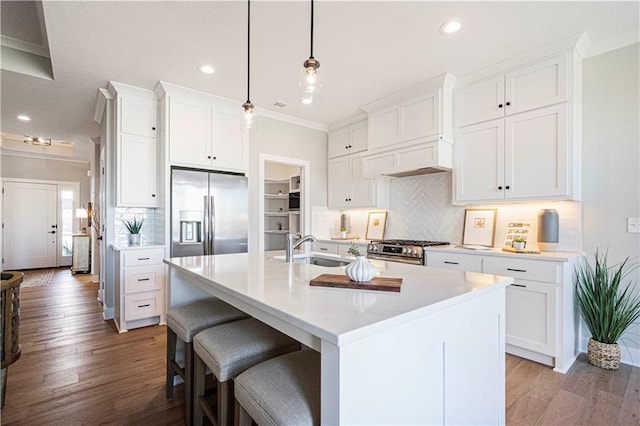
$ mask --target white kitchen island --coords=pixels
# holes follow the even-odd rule
[[[321,422],[328,425],[341,424],[505,424],[505,287],[513,282],[513,278],[372,260],[380,276],[403,278],[401,293],[319,287],[311,287],[308,282],[322,273],[344,274],[344,267],[323,267],[299,263],[287,264],[268,253],[251,253],[164,259],[169,268],[170,307],[175,307],[203,297],[216,296],[321,353]]]

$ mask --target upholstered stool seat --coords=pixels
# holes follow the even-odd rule
[[[217,298],[209,298],[171,309],[167,313],[167,357],[166,380],[166,399],[173,399],[174,378],[177,373],[185,382],[185,416],[189,425],[191,422],[193,410],[192,402],[193,380],[193,364],[194,360],[193,347],[193,337],[202,330],[218,325],[248,317],[245,313],[239,310]],[[177,339],[184,341],[184,369],[176,361]]]
[[[239,405],[238,425],[250,425],[252,420],[261,426],[266,425],[320,425],[320,354],[312,350],[303,350],[268,360],[245,371],[235,379],[235,398]]]
[[[202,424],[204,414],[215,425],[221,425],[233,424],[234,399],[232,379],[247,369],[264,361],[300,349],[300,344],[296,341],[263,323],[255,319],[251,318],[224,324],[204,330],[196,335],[193,340],[193,349],[195,353],[194,380],[194,423],[198,425]],[[216,412],[208,403],[205,394],[206,366],[210,369],[216,380],[217,402]]]

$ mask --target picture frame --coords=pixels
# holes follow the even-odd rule
[[[382,240],[384,236],[386,224],[387,211],[378,211],[376,212],[369,212],[368,215],[366,233],[366,240]]]
[[[465,214],[462,245],[493,247],[495,236],[495,226],[497,213],[497,209],[466,209]]]

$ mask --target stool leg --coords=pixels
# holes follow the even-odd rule
[[[193,398],[193,425],[200,426],[203,424],[203,412],[199,399],[205,395],[206,373],[206,366],[199,356],[196,353],[194,363],[194,375]]]
[[[218,420],[218,426],[227,426],[233,424],[234,402],[235,401],[234,394],[233,380],[228,380],[224,382],[218,382],[217,389],[218,387],[217,396]]]
[[[175,332],[171,328],[167,327],[167,353],[166,357],[167,361],[166,370],[166,399],[171,400],[173,399],[174,393],[173,394],[175,371],[174,373],[173,364],[175,361],[176,352],[177,336]]]
[[[250,416],[246,410],[242,407],[240,403],[236,401],[235,406],[236,415],[235,424],[237,426],[252,426],[253,422],[252,418]]]
[[[184,386],[185,393],[185,415],[187,426],[191,425],[193,418],[193,383],[194,373],[193,368],[194,360],[193,343],[189,342],[185,344],[185,367],[184,371],[185,377],[184,376],[185,388]]]

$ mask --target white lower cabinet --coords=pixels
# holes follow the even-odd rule
[[[125,248],[117,250],[116,261],[115,312],[114,319],[119,332],[125,332],[129,329],[152,325],[165,323],[165,291],[164,266],[162,262],[164,255],[164,248],[156,247],[152,248]]]
[[[515,282],[506,288],[506,352],[555,367],[555,371],[566,373],[576,357],[578,349],[576,343],[577,330],[573,294],[572,274],[579,254],[570,254],[561,260],[552,260],[521,258],[517,255],[473,254],[442,250],[436,251],[427,250],[427,266],[514,277]]]

